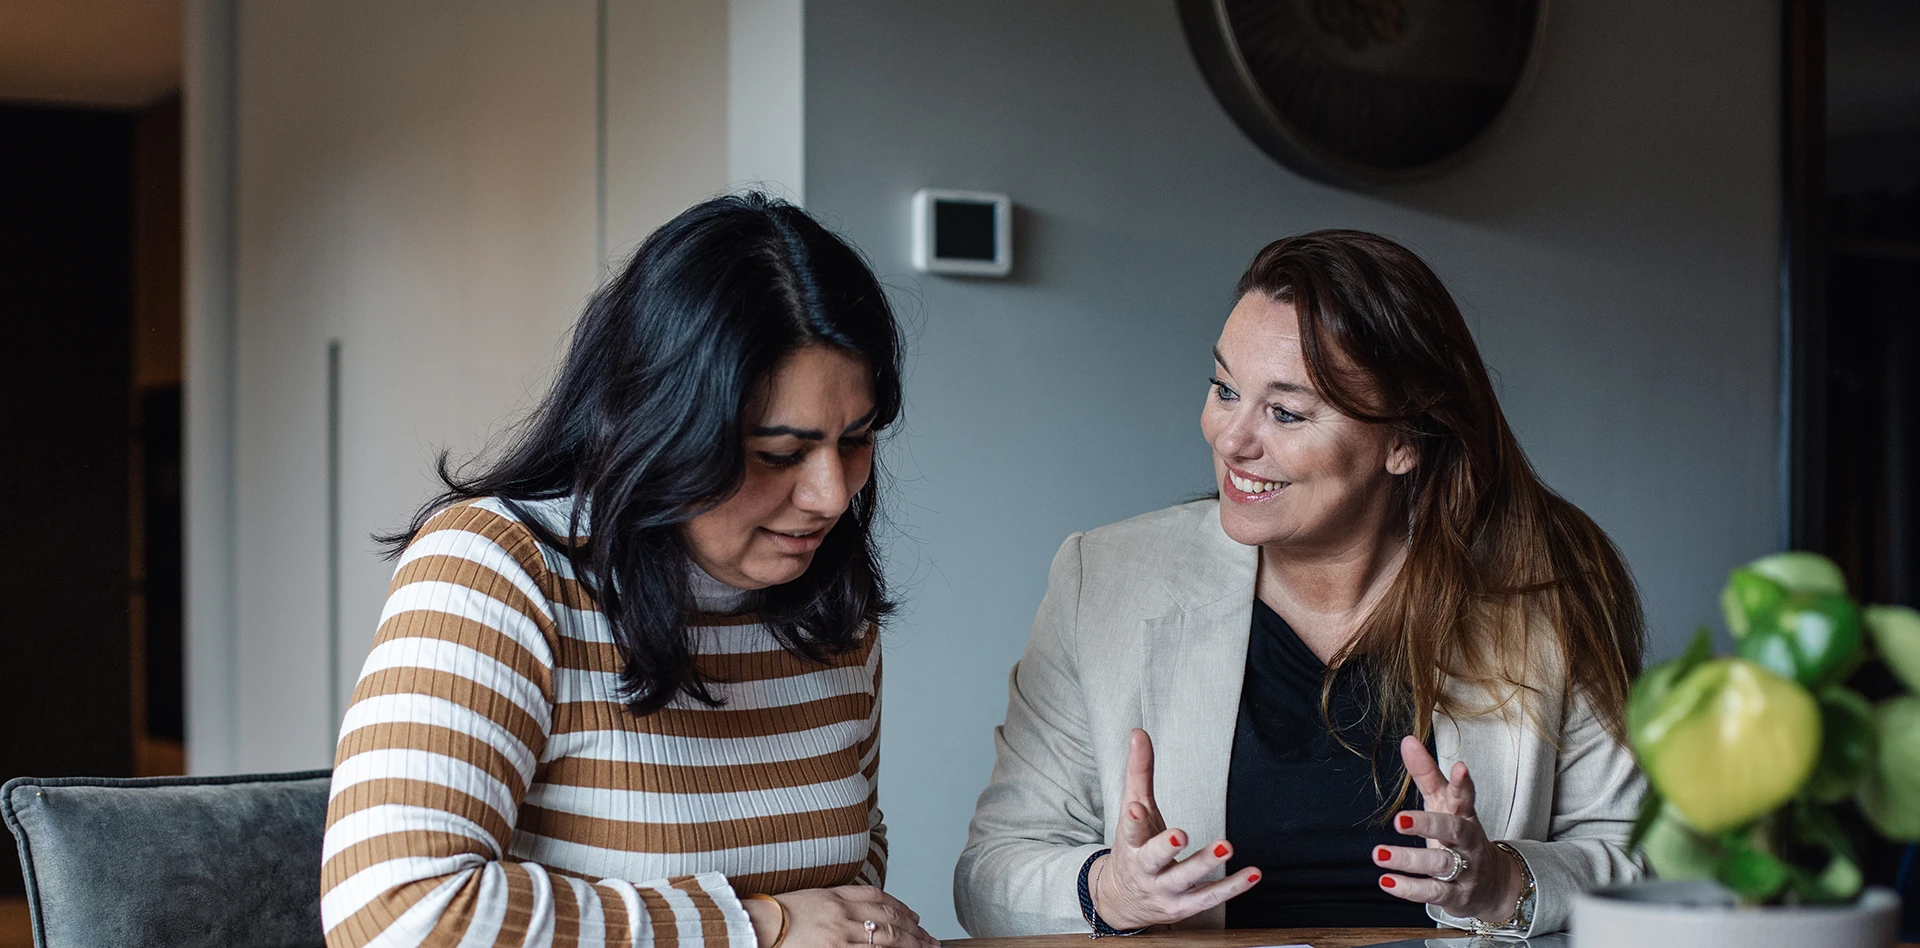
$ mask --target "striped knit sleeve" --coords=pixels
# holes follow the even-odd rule
[[[752,926],[726,878],[716,872],[643,883],[581,879],[507,857],[520,809],[552,729],[556,610],[547,591],[554,583],[531,533],[520,522],[470,503],[450,508],[431,519],[400,559],[375,641],[342,726],[324,841],[321,909],[328,948],[447,946],[755,948]]]
[[[869,729],[863,740],[861,765],[868,789],[869,845],[866,859],[859,874],[860,881],[865,884],[883,888],[886,877],[888,850],[887,832],[882,812],[878,804],[878,786],[881,698],[881,665],[877,628],[873,633],[874,667],[873,683],[874,705],[869,721]]]

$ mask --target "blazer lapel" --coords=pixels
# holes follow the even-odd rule
[[[1190,849],[1224,836],[1227,779],[1245,667],[1253,607],[1257,549],[1233,542],[1210,515],[1180,555],[1185,567],[1175,572],[1173,611],[1144,620],[1146,674],[1143,679],[1142,725],[1155,740],[1155,797],[1169,826],[1187,831]],[[1189,921],[1199,927],[1220,927],[1211,917],[1218,909]]]

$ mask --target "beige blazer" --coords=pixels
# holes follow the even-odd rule
[[[1219,525],[1217,502],[1201,500],[1069,537],[1052,562],[1048,588],[1023,656],[1012,670],[1006,723],[995,731],[996,767],[980,799],[954,877],[958,920],[975,937],[1086,931],[1077,900],[1077,876],[1083,861],[1112,840],[1123,790],[1129,731],[1142,726],[1155,739],[1155,795],[1169,826],[1185,828],[1196,847],[1224,836],[1227,779],[1253,610],[1257,549],[1232,541]],[[1540,707],[1554,733],[1543,738],[1520,717],[1511,724],[1494,714],[1455,719],[1435,714],[1435,748],[1443,770],[1465,760],[1478,787],[1476,813],[1492,839],[1508,841],[1524,857],[1538,885],[1534,932],[1565,928],[1572,894],[1588,887],[1637,879],[1643,868],[1623,847],[1645,788],[1629,752],[1610,737],[1583,700],[1549,692]],[[1177,927],[1223,928],[1223,905]],[[1442,924],[1468,925],[1429,906],[1429,915]]]

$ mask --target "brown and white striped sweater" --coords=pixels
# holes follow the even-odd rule
[[[696,571],[698,663],[726,703],[715,709],[681,697],[657,713],[637,718],[618,699],[619,658],[606,623],[567,564],[496,500],[484,499],[451,507],[432,518],[401,557],[375,642],[342,725],[325,837],[321,909],[329,948],[370,946],[675,946],[679,948],[754,948],[756,940],[739,896],[884,880],[887,840],[877,803],[879,652],[873,631],[858,650],[824,666],[790,655],[751,616],[729,617],[745,597]],[[564,500],[521,505],[550,529],[565,534],[569,506]]]

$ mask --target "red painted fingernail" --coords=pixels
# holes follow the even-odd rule
[[[1403,814],[1398,817],[1398,825],[1401,830],[1410,830],[1413,826],[1413,817],[1409,814]]]
[[[1382,876],[1380,879],[1380,885],[1385,888],[1394,888],[1396,884],[1395,880],[1388,876]]]
[[[1257,883],[1260,879],[1260,875],[1256,873],[1248,876],[1248,883],[1250,884]]]
[[[1227,847],[1223,844],[1219,844],[1214,848],[1213,853],[1216,858],[1225,858],[1228,852]]]
[[[1388,861],[1391,857],[1390,851],[1384,847],[1376,849],[1376,860],[1382,862]]]
[[[1184,842],[1180,834],[1176,833],[1170,836],[1170,843],[1177,848],[1184,847]]]

